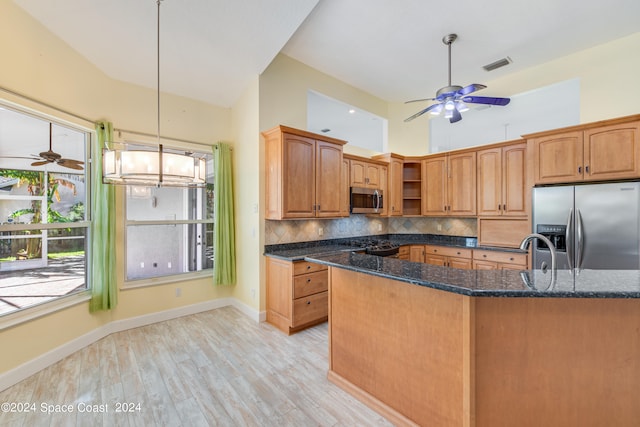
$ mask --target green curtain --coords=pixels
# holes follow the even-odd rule
[[[91,266],[90,273],[92,293],[90,303],[90,312],[113,309],[117,304],[117,295],[115,249],[115,186],[102,183],[102,149],[106,146],[105,141],[113,141],[113,125],[108,122],[96,122],[97,143],[92,145],[92,188],[91,209],[92,217],[91,240]]]
[[[233,179],[231,147],[223,143],[214,144],[214,241],[214,257],[213,280],[215,285],[233,285],[236,281],[235,225],[234,214]]]

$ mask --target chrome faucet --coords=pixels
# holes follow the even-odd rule
[[[543,235],[536,233],[532,233],[525,237],[522,241],[520,245],[520,250],[527,250],[530,242],[531,241],[536,238],[544,242],[548,247],[550,251],[551,257],[551,282],[549,286],[549,289],[553,287],[557,278],[557,258],[556,249],[552,242],[548,238]]]

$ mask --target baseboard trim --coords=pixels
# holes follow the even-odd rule
[[[79,350],[113,333],[148,325],[185,316],[228,306],[232,306],[248,317],[257,322],[265,321],[266,316],[264,312],[260,312],[234,298],[222,298],[218,299],[135,317],[111,322],[74,339],[31,360],[11,370],[0,374],[0,392],[12,386],[34,374],[48,367]]]

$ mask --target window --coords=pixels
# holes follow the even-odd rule
[[[88,198],[88,183],[86,169],[83,164],[87,159],[90,135],[87,131],[56,123],[0,105],[0,314],[10,313],[83,291],[87,289],[87,252],[89,223],[85,209]],[[51,151],[60,155],[62,159],[71,159],[76,161],[46,161]]]
[[[183,274],[213,268],[213,205],[212,158],[211,153],[202,153],[197,154],[207,158],[207,184],[205,188],[152,187],[128,186],[126,189],[126,280],[135,286],[135,281]]]

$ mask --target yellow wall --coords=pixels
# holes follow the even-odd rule
[[[262,222],[263,214],[261,199],[264,191],[261,182],[264,164],[261,145],[259,141],[259,108],[258,104],[259,90],[259,79],[257,75],[233,107],[232,125],[235,144],[234,149],[234,188],[236,200],[236,251],[238,284],[235,288],[233,296],[245,304],[257,310],[264,309],[264,304],[260,304],[260,297],[265,294],[261,287],[261,279],[262,250],[264,243]]]

